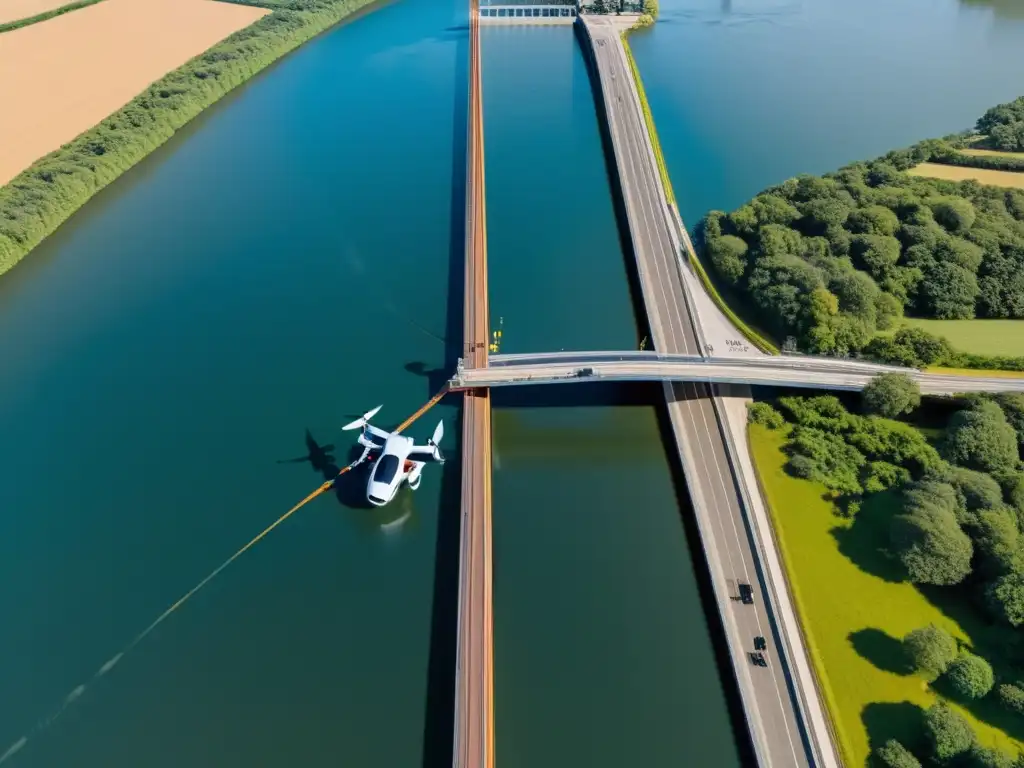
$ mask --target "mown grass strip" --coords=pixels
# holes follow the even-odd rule
[[[99,191],[166,142],[172,136],[206,108],[292,50],[377,0],[284,0],[273,5],[278,9],[230,36],[157,81],[117,111],[64,146],[34,163],[0,190],[0,275],[4,274]]]
[[[60,16],[64,14],[102,2],[102,0],[79,0],[76,2],[70,3],[33,16],[4,23],[0,23],[0,33],[6,32],[32,25],[41,22]]]
[[[767,354],[779,354],[778,347],[743,321],[729,305],[714,284],[691,243],[687,243],[689,261],[697,273],[705,289],[722,312],[755,347]],[[660,175],[669,203],[675,207],[676,201],[651,110],[646,95],[640,74],[627,40],[628,31],[623,31],[621,36],[631,73],[637,88],[645,123],[650,137]]]

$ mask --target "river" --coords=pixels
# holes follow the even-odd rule
[[[323,475],[306,460],[306,432],[343,464],[350,445],[339,424],[382,402],[381,424],[395,424],[431,395],[459,347],[460,229],[467,12],[463,0],[400,0],[314,40],[223,102],[91,203],[0,283],[0,579],[5,631],[0,642],[0,744],[33,734],[11,765],[34,767],[444,765],[450,745],[453,549],[459,503],[456,404],[443,405],[412,432],[424,438],[438,416],[446,420],[449,463],[381,513],[360,507],[360,478],[295,515],[94,682],[91,677],[169,604],[317,484]],[[498,762],[508,766],[739,765],[743,754],[700,597],[702,567],[656,419],[657,390],[630,389],[495,398],[495,683]],[[732,207],[768,184],[968,126],[986,106],[1019,95],[1024,22],[1005,2],[843,3],[663,0],[661,22],[633,40],[684,217],[692,226],[709,207]],[[504,318],[503,351],[624,346],[639,344],[586,68],[568,29],[486,29],[484,57],[492,321]],[[52,726],[32,729],[70,694],[77,699]]]

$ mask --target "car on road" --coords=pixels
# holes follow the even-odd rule
[[[765,667],[767,666],[767,662],[762,652],[749,652],[749,656],[753,664],[757,666]]]
[[[751,585],[747,583],[740,583],[739,586],[740,599],[745,604],[753,604],[753,591]]]
[[[754,646],[755,650],[760,651],[766,650],[767,646],[765,638],[762,636],[756,636],[754,639]]]
[[[581,368],[576,371],[576,377],[589,377],[595,375],[595,369],[592,367],[584,367],[586,368]]]

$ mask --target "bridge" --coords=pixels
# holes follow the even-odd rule
[[[950,395],[967,392],[1024,392],[1024,377],[993,377],[935,373],[900,367],[816,357],[776,357],[732,358],[636,351],[604,352],[568,352],[504,355],[490,355],[488,368],[467,368],[461,363],[450,383],[452,391],[473,388],[609,381],[661,381],[811,388],[834,390],[862,390],[877,374],[891,372],[904,373],[917,382],[923,394]]]
[[[690,265],[696,256],[683,222],[664,188],[621,36],[629,17],[583,15],[574,22],[591,69],[609,152],[609,163],[624,216],[654,352],[574,352],[489,356],[483,123],[480,51],[480,0],[471,0],[463,355],[449,387],[465,392],[462,437],[462,499],[453,764],[456,768],[492,768],[494,761],[492,603],[491,431],[489,390],[494,387],[596,381],[661,381],[677,451],[689,491],[717,609],[756,762],[762,768],[840,767],[830,720],[809,660],[807,647],[747,445],[746,410],[752,384],[857,390],[880,372],[906,369],[849,361],[791,356],[769,357],[752,347],[709,297]],[[927,393],[1024,390],[1024,379],[958,376],[909,371]],[[768,668],[755,668],[746,660],[756,635],[767,639]],[[751,606],[733,602],[731,583],[750,583],[756,596]],[[488,0],[488,20],[497,6],[533,7],[527,0]]]
[[[494,763],[493,705],[491,454],[491,412],[487,388],[467,390],[463,409],[460,555],[453,758],[455,768],[491,768]],[[488,310],[482,83],[480,51],[480,0],[471,0],[466,198],[463,358],[477,370],[486,370],[488,363]]]

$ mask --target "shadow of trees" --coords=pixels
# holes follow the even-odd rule
[[[831,533],[837,544],[839,551],[860,569],[891,583],[898,583],[906,580],[906,574],[901,564],[888,553],[890,522],[899,509],[898,502],[892,491],[868,496],[850,524],[833,528]]]
[[[869,746],[872,753],[890,739],[895,739],[916,754],[922,755],[927,752],[924,721],[924,710],[911,701],[898,702],[872,703],[862,708],[861,717],[868,736]],[[877,761],[869,758],[868,765],[878,765]]]
[[[901,639],[892,636],[878,628],[866,628],[849,634],[848,639],[856,652],[863,658],[881,670],[900,675],[909,675],[914,671],[908,661],[903,649]]]

